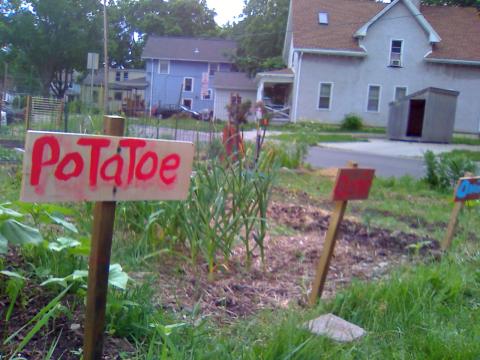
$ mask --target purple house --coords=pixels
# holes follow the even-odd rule
[[[149,84],[145,92],[146,104],[150,111],[155,107],[162,108],[183,105],[195,111],[212,111],[214,107],[214,100],[213,81],[217,72],[231,72],[233,63],[232,56],[236,51],[236,42],[222,39],[191,38],[181,37],[165,37],[149,36],[141,57],[146,63],[146,77]]]

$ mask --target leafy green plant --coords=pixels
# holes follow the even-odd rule
[[[7,252],[8,244],[19,245],[32,244],[37,245],[41,243],[43,239],[38,229],[31,227],[20,222],[17,220],[23,219],[24,215],[8,207],[9,203],[0,205],[0,254]]]
[[[149,238],[148,242],[140,241],[147,251],[144,259],[165,253],[164,249],[179,254],[184,250],[188,251],[192,264],[197,264],[200,257],[207,262],[211,279],[218,265],[217,259],[220,255],[223,261],[228,262],[234,246],[241,241],[246,249],[247,263],[249,263],[254,249],[259,248],[263,259],[263,241],[266,235],[267,225],[266,213],[272,185],[276,174],[277,164],[277,153],[273,149],[263,152],[256,167],[251,159],[254,150],[247,147],[247,155],[245,159],[223,163],[216,159],[198,163],[192,180],[188,199],[184,202],[165,202],[137,205],[144,210],[138,212],[139,226],[133,225],[138,230],[143,229],[143,238]],[[137,218],[135,213],[128,212],[127,222]]]
[[[427,170],[425,180],[431,187],[446,190],[452,188],[457,182],[459,178],[463,176],[467,172],[476,174],[477,168],[475,163],[466,157],[460,154],[442,154],[437,156],[431,151],[427,151],[424,155],[424,159]]]
[[[361,117],[359,115],[351,113],[346,115],[345,116],[341,123],[341,129],[346,130],[353,131],[357,131],[362,129],[363,127],[363,121]]]
[[[280,144],[269,142],[264,147],[265,151],[269,151],[273,154],[275,154],[275,160],[278,166],[293,169],[299,168],[302,164],[304,158],[308,151],[308,146],[306,143],[293,141],[287,143],[283,142]]]
[[[76,270],[71,274],[63,278],[59,278],[51,277],[39,285],[43,286],[57,284],[66,287],[75,282],[79,282],[84,285],[86,285],[86,280],[88,276],[88,270]],[[126,289],[128,280],[129,279],[128,274],[124,272],[120,264],[111,264],[109,268],[109,275],[108,284],[119,289],[124,290]]]

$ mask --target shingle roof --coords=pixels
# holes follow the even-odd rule
[[[109,83],[110,89],[114,90],[115,89],[142,89],[146,88],[149,84],[145,76],[140,78],[136,78],[118,82],[117,81]],[[104,73],[103,68],[94,73],[93,80],[93,85],[98,86],[104,86]],[[91,86],[91,74],[90,72],[82,82],[86,86]],[[139,69],[129,69],[128,72],[139,72]]]
[[[328,49],[343,50],[350,50],[363,52],[353,35],[363,24],[367,22],[386,6],[385,4],[367,0],[292,0],[292,14],[294,47],[299,48]],[[329,17],[329,25],[318,25],[318,12],[327,12]]]
[[[292,0],[292,17],[294,48],[302,48],[344,50],[363,52],[354,36],[355,32],[379,12],[388,4],[380,3],[370,0]],[[480,19],[475,8],[467,8],[443,6],[422,6],[420,11],[443,40],[434,46],[433,51],[428,58],[466,60],[480,60]],[[318,25],[318,12],[327,12],[329,16],[329,25]]]
[[[164,59],[171,60],[173,59],[180,60],[214,62],[225,62],[229,63],[233,62],[229,56],[236,53],[236,42],[230,40],[218,39],[193,38],[181,37],[164,37],[150,36],[148,39],[142,54],[142,58]]]
[[[257,88],[256,84],[254,79],[249,77],[246,73],[238,72],[216,72],[214,79],[214,88],[220,89],[243,90],[256,90]]]
[[[438,33],[443,40],[435,46],[433,51],[429,58],[448,59],[480,61],[480,17],[476,8],[470,7],[421,6],[421,11],[429,22]]]

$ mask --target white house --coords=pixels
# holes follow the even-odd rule
[[[284,49],[284,59],[293,74],[291,78],[283,76],[282,83],[290,82],[290,87],[282,86],[283,91],[290,92],[284,96],[291,121],[314,120],[338,124],[347,113],[357,113],[370,125],[386,126],[388,117],[389,103],[399,97],[429,87],[436,87],[459,91],[455,130],[465,132],[478,132],[480,128],[480,17],[476,8],[468,8],[441,6],[420,6],[419,0],[395,0],[388,4],[367,0],[291,0]],[[264,97],[261,87],[273,75],[260,74],[258,100]]]

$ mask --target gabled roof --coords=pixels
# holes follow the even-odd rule
[[[377,21],[398,3],[403,2],[412,15],[418,22],[420,25],[429,36],[429,41],[432,43],[437,43],[441,41],[440,37],[429,23],[425,18],[419,11],[416,6],[414,6],[410,0],[394,0],[386,7],[356,31],[354,37],[366,37],[369,27]]]
[[[304,49],[324,49],[353,51],[362,53],[365,51],[358,46],[358,42],[353,35],[359,27],[367,22],[387,5],[369,0],[292,0],[292,26],[294,47]],[[329,20],[329,25],[318,25],[318,12],[328,12]]]
[[[230,40],[218,39],[195,38],[183,37],[166,37],[150,36],[147,41],[142,54],[142,59],[184,60],[189,61],[214,62],[232,63],[231,57],[236,51],[236,42]]]
[[[292,0],[289,17],[292,34],[287,33],[287,38],[292,35],[294,48],[299,50],[322,54],[333,54],[353,56],[366,56],[365,50],[359,46],[355,35],[361,36],[368,31],[368,27],[398,2],[402,1],[412,11],[419,11],[409,0],[394,0],[390,5],[370,0]],[[428,35],[433,47],[433,51],[426,59],[430,61],[450,62],[445,60],[453,60],[457,63],[461,63],[478,65],[480,58],[480,19],[477,9],[472,7],[428,6],[420,6],[421,14],[416,17]],[[327,12],[329,17],[329,25],[319,25],[318,20],[318,12]]]
[[[217,89],[240,90],[250,91],[251,90],[258,90],[254,79],[249,77],[246,73],[240,72],[216,72],[214,79],[214,88]]]

